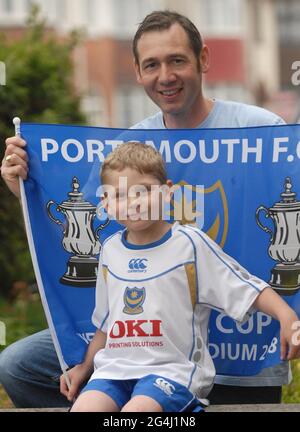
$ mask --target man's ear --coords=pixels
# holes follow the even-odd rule
[[[203,73],[207,73],[210,67],[210,53],[208,48],[207,45],[203,45],[199,58],[201,71]]]
[[[139,83],[137,84],[141,84],[141,79],[142,81],[140,71],[140,66],[134,58],[134,68],[137,82]]]

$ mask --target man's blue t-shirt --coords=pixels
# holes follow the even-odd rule
[[[199,128],[227,128],[248,127],[255,126],[276,125],[285,123],[279,116],[265,109],[256,106],[235,102],[216,99],[212,109],[204,121],[196,127]],[[131,127],[133,129],[166,129],[161,111],[154,115],[145,119]]]

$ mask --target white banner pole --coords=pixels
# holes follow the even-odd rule
[[[36,278],[40,293],[43,306],[48,324],[60,365],[62,371],[67,385],[70,390],[71,385],[67,370],[68,367],[63,358],[60,346],[59,344],[50,312],[46,298],[42,280],[40,272],[33,239],[30,221],[29,217],[27,201],[25,193],[24,184],[23,180],[19,175],[19,180],[21,200],[23,214],[26,232],[28,240],[29,248],[31,255]],[[21,136],[21,120],[18,116],[13,119],[13,123],[15,127],[15,136]]]

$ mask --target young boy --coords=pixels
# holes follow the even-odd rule
[[[164,202],[171,199],[172,182],[167,179],[165,167],[160,153],[149,146],[139,143],[127,143],[120,146],[109,155],[102,166],[101,177],[105,197],[103,204],[109,215],[114,216],[126,228],[110,237],[104,242],[100,259],[96,293],[96,304],[92,319],[97,329],[83,362],[69,371],[71,387],[67,388],[65,380],[61,376],[61,392],[71,400],[77,396],[80,386],[90,378],[72,407],[72,411],[139,411],[148,412],[201,410],[201,401],[211,390],[215,374],[214,366],[207,347],[208,320],[211,308],[222,310],[240,323],[247,318],[249,312],[258,309],[279,320],[281,325],[281,357],[290,359],[296,356],[299,348],[292,344],[292,325],[298,318],[292,309],[263,281],[251,275],[202,232],[196,228],[175,223],[171,225],[162,217]]]

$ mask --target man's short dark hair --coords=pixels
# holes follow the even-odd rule
[[[190,46],[194,53],[196,58],[198,59],[202,49],[203,45],[202,38],[198,30],[194,24],[186,17],[176,12],[167,10],[163,11],[155,11],[146,16],[140,24],[136,33],[133,40],[133,51],[135,62],[139,65],[139,59],[137,47],[138,42],[142,35],[147,32],[154,31],[161,31],[169,29],[173,24],[178,23],[185,31],[188,37]]]

